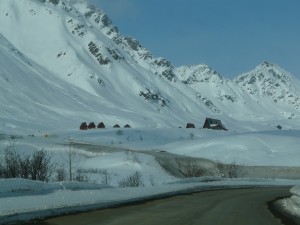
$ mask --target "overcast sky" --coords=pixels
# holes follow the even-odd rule
[[[300,0],[90,0],[90,2],[102,9],[119,29],[121,35],[127,35],[136,39],[156,57],[163,57],[169,60],[175,66],[205,63],[227,78],[232,78],[242,73],[250,71],[265,60],[275,63],[300,78]]]

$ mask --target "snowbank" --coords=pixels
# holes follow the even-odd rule
[[[4,179],[0,180],[1,189],[0,198],[1,203],[0,208],[0,224],[4,224],[12,222],[23,221],[53,216],[102,208],[106,208],[112,206],[151,199],[161,198],[174,195],[194,192],[199,191],[229,188],[263,187],[272,186],[289,186],[297,184],[299,185],[300,181],[277,180],[271,179],[223,179],[219,178],[215,179],[207,177],[201,178],[186,179],[168,184],[151,187],[127,188],[107,188],[107,186],[79,183],[57,183],[49,184],[40,182],[16,179]]]
[[[20,193],[24,194],[29,193],[31,194],[36,193],[48,193],[52,191],[59,190],[79,190],[83,189],[86,190],[97,189],[108,188],[112,188],[112,186],[100,184],[84,183],[85,184],[78,182],[68,182],[50,183],[46,183],[41,181],[37,181],[22,179],[0,179],[0,197],[1,195],[5,195],[8,193],[16,193],[20,194]]]
[[[299,185],[292,187],[290,191],[292,195],[290,198],[287,198],[279,200],[276,202],[276,206],[282,210],[282,211],[287,217],[292,219],[297,222],[298,225],[300,221],[300,185]]]

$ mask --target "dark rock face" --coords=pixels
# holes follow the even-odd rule
[[[146,101],[153,103],[157,103],[161,106],[163,107],[167,106],[166,100],[165,100],[161,94],[155,91],[150,91],[150,90],[146,88],[146,92],[140,91],[140,94],[139,95],[144,97]]]
[[[110,63],[110,60],[102,55],[100,51],[100,49],[94,42],[90,42],[88,45],[89,49],[91,53],[91,54],[95,56],[100,65],[106,65]]]
[[[130,46],[132,50],[137,51],[142,47],[138,41],[129,37],[125,37],[124,39],[129,46]]]
[[[107,49],[107,50],[113,58],[114,59],[118,61],[126,59],[122,56],[121,55],[121,54],[118,49],[105,48]]]
[[[57,5],[58,4],[60,0],[49,0],[52,4]]]

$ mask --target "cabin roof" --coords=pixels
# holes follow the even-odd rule
[[[227,130],[222,123],[221,120],[210,118],[206,118],[205,122],[203,126],[203,128],[219,129]]]
[[[209,122],[210,126],[215,126],[222,125],[221,120],[211,118],[207,118],[205,119]]]

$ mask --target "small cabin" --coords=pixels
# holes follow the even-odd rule
[[[88,128],[88,126],[86,122],[82,122],[84,123],[81,123],[80,128],[80,130],[87,130]]]
[[[132,127],[128,124],[127,124],[123,127],[126,128],[130,128]]]
[[[195,128],[195,125],[192,123],[187,123],[186,128]]]
[[[210,118],[206,118],[205,122],[204,123],[203,128],[218,130],[227,130],[223,124],[222,124],[221,120]]]
[[[116,124],[112,127],[115,128],[120,128],[120,125]]]
[[[97,127],[98,128],[105,128],[105,124],[102,122],[100,122]]]
[[[88,126],[88,129],[95,129],[96,127],[96,126],[94,122],[90,122]]]

